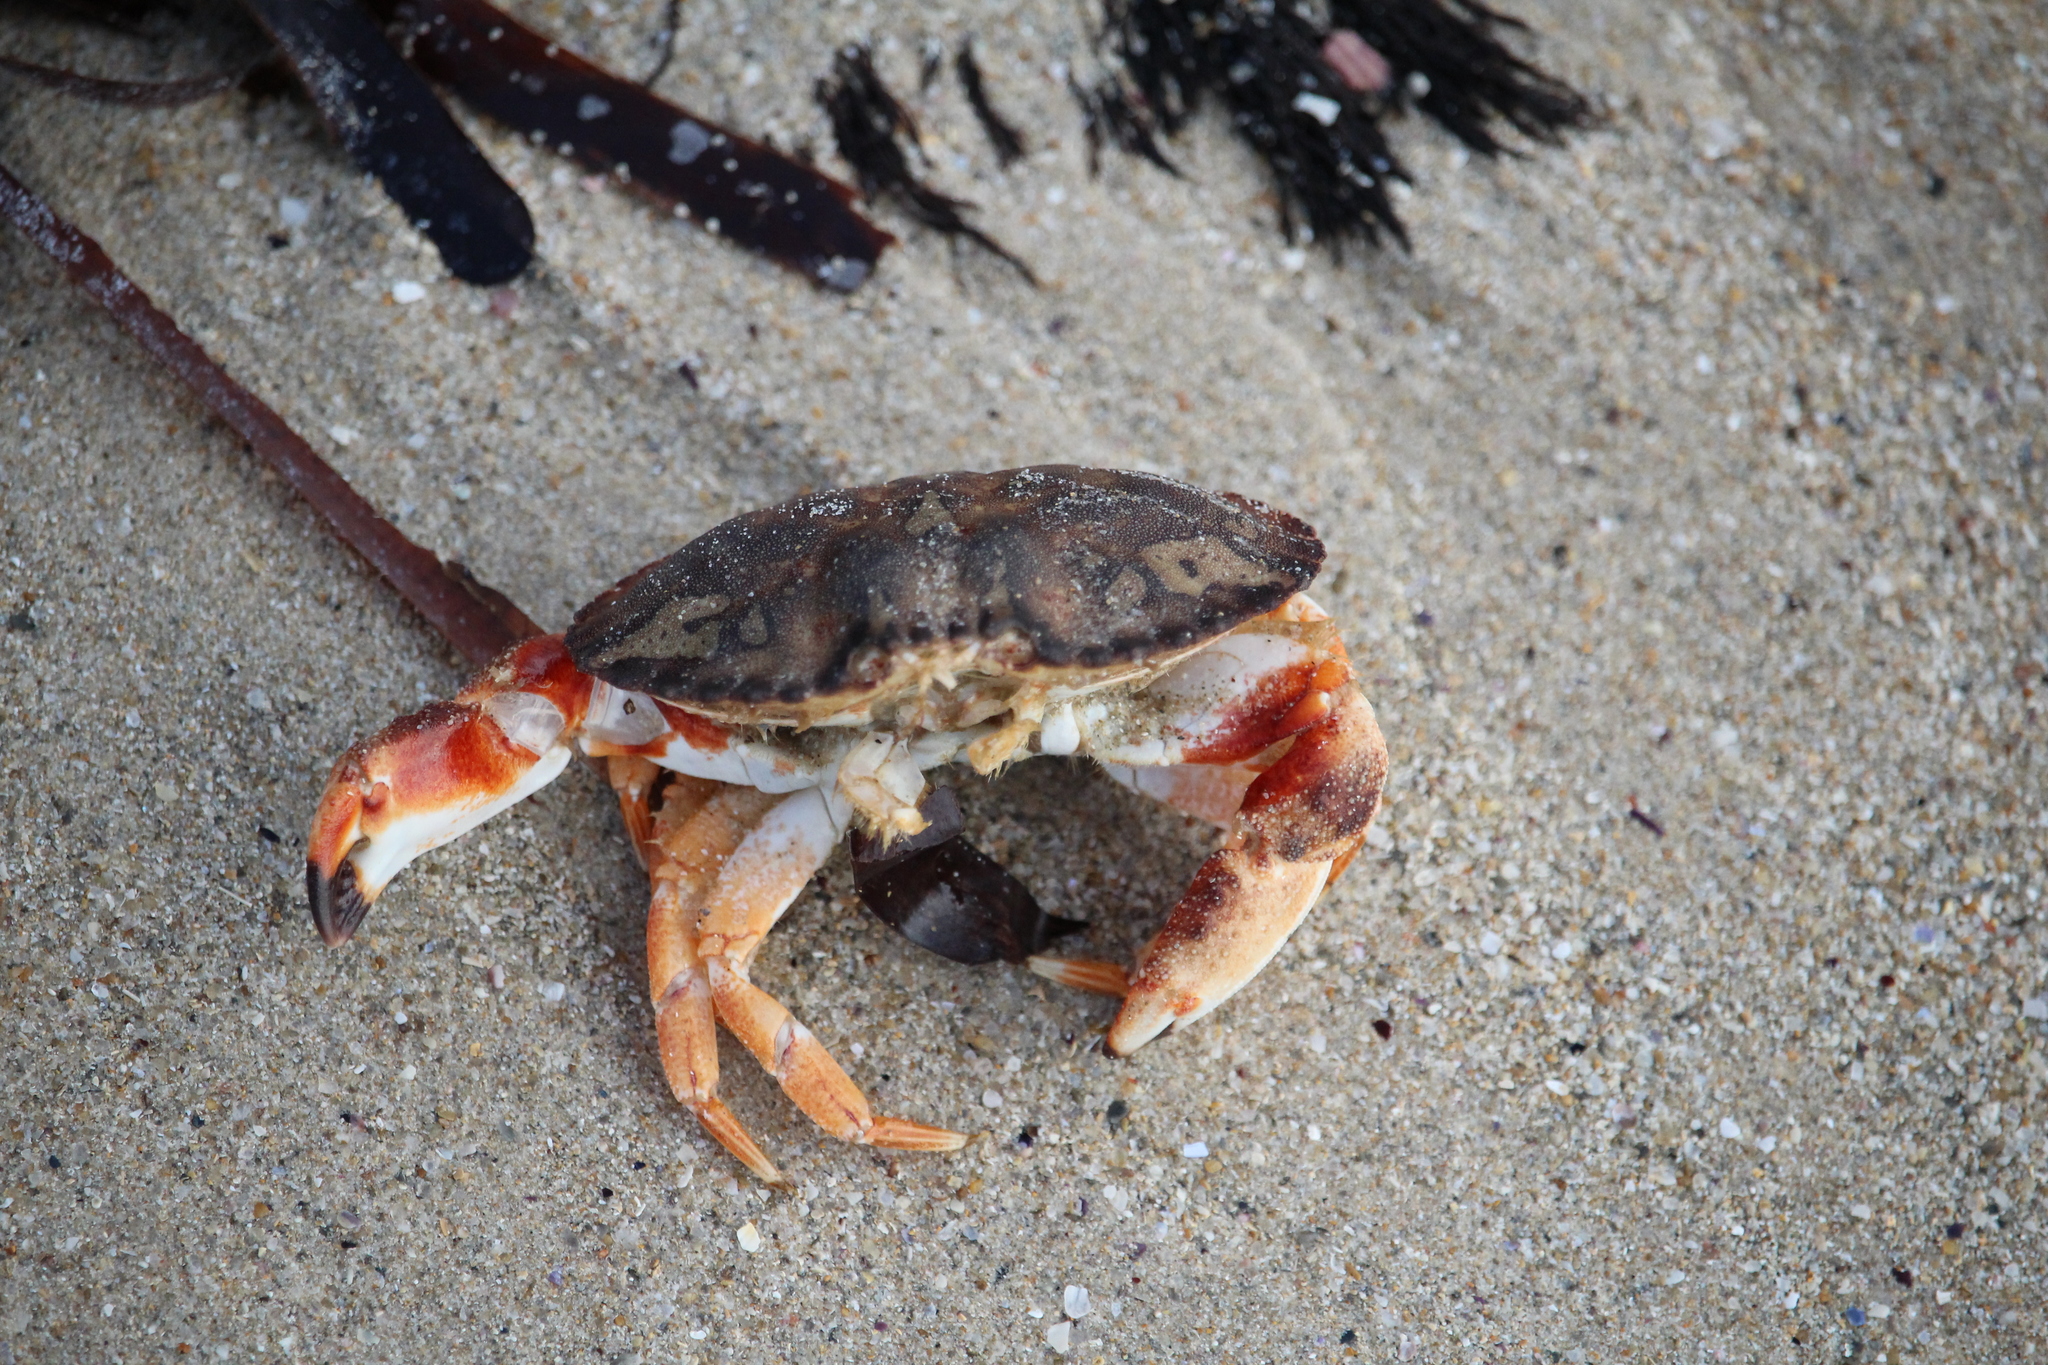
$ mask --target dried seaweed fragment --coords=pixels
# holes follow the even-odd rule
[[[387,42],[377,22],[359,0],[244,0],[280,49],[341,143],[361,168],[377,177],[411,222],[433,241],[452,274],[472,284],[495,284],[511,279],[524,269],[533,255],[533,222],[524,204],[454,122],[424,82]]]
[[[1029,266],[965,219],[964,213],[975,205],[946,195],[921,182],[911,171],[898,135],[917,143],[916,122],[878,77],[869,48],[854,45],[838,52],[832,72],[818,81],[814,95],[831,122],[840,155],[853,167],[863,193],[871,200],[886,197],[924,225],[949,236],[971,240],[1016,269],[1032,285],[1039,283]]]
[[[404,9],[410,21],[411,58],[431,77],[450,86],[478,111],[620,180],[627,187],[665,207],[682,206],[707,228],[839,290],[852,290],[868,277],[892,237],[853,211],[854,190],[577,56],[481,0],[417,0]]]
[[[972,39],[962,42],[955,59],[955,69],[971,108],[989,140],[1001,166],[1008,167],[1025,156],[1026,147],[1021,133],[995,109],[989,97],[984,76],[973,53]]]
[[[1045,948],[1052,939],[1085,927],[1081,922],[1048,915],[1015,877],[959,836],[963,823],[955,792],[949,787],[934,787],[919,806],[929,825],[921,833],[897,839],[884,850],[877,839],[858,833],[851,837],[855,887],[864,905],[881,920],[921,947],[957,962],[976,965],[999,959],[1016,963]]]
[[[487,663],[521,638],[542,633],[506,596],[478,581],[463,565],[439,559],[384,519],[273,410],[233,379],[117,268],[96,242],[58,216],[4,167],[0,165],[0,214],[50,257],[149,354],[167,368],[289,482],[330,525],[340,539],[359,554],[473,664]]]

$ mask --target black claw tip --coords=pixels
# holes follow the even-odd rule
[[[357,884],[355,866],[344,859],[331,879],[323,875],[317,863],[309,862],[307,875],[308,895],[314,926],[328,946],[339,946],[349,940],[368,912],[370,901],[362,895]]]

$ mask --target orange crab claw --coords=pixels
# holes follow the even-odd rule
[[[1361,842],[1378,805],[1387,766],[1387,751],[1370,705],[1353,683],[1331,693],[1325,717],[1301,733],[1283,758],[1249,786],[1230,845],[1209,857],[1142,957],[1104,1044],[1110,1055],[1125,1056],[1170,1027],[1197,1019],[1230,998],[1271,960]]]
[[[454,701],[434,702],[351,748],[336,764],[313,819],[308,851],[308,895],[315,927],[330,946],[347,942],[389,880],[415,857],[462,834],[546,785],[565,768],[572,751],[568,741],[586,710],[591,682],[570,664],[559,635],[523,642],[485,670]]]
[[[1188,740],[1174,762],[1154,767],[1110,767],[1113,776],[1175,808],[1213,820],[1227,829],[1224,845],[1203,864],[1129,976],[1116,963],[1037,956],[1028,961],[1033,972],[1070,987],[1123,998],[1104,1045],[1110,1055],[1124,1056],[1165,1031],[1196,1020],[1229,999],[1266,965],[1354,855],[1379,805],[1388,759],[1383,737],[1325,612],[1299,595],[1271,618],[1306,628],[1297,637],[1312,648],[1306,659],[1254,644],[1240,645],[1235,663],[1283,661],[1252,673],[1252,686],[1208,706],[1186,729]],[[1206,662],[1179,691],[1201,699]]]

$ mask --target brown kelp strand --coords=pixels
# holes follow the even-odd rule
[[[250,62],[236,70],[200,77],[155,81],[140,81],[100,77],[64,68],[44,65],[0,54],[0,70],[23,78],[60,93],[96,102],[135,107],[167,108],[192,103],[233,88],[245,81],[256,69],[274,60],[268,56]]]
[[[238,383],[122,273],[94,240],[63,220],[4,167],[0,165],[0,214],[54,261],[148,353],[175,376],[289,482],[329,524],[339,538],[378,571],[468,660],[481,666],[539,628],[504,595],[478,582],[464,566],[437,558],[384,519],[273,410]]]
[[[934,189],[914,176],[899,137],[918,142],[914,120],[881,80],[874,67],[870,50],[861,45],[840,50],[830,74],[818,81],[814,95],[831,122],[839,154],[853,168],[863,193],[871,200],[887,199],[922,224],[949,236],[972,241],[1013,267],[1034,286],[1038,283],[1029,266],[967,220],[964,214],[975,206]]]
[[[329,125],[357,165],[377,179],[414,225],[433,241],[452,274],[472,284],[497,284],[520,274],[532,257],[533,225],[526,206],[452,120],[425,82],[388,43],[377,20],[359,0],[244,0],[278,46]]]
[[[853,189],[673,103],[564,49],[481,0],[417,0],[403,9],[412,61],[487,116],[600,172],[665,208],[679,209],[707,229],[804,273],[830,288],[852,290],[867,278],[893,238],[853,210]]]

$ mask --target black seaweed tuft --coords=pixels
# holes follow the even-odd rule
[[[1388,181],[1409,178],[1388,145],[1380,123],[1412,103],[1475,150],[1490,156],[1506,150],[1493,131],[1503,121],[1530,139],[1555,143],[1564,130],[1593,123],[1591,105],[1574,90],[1516,57],[1495,35],[1498,28],[1524,25],[1471,0],[1329,0],[1326,25],[1294,7],[1244,0],[1106,0],[1103,42],[1121,70],[1092,88],[1072,87],[1086,117],[1092,164],[1104,141],[1163,165],[1153,130],[1175,135],[1212,99],[1227,108],[1234,129],[1260,154],[1275,178],[1281,230],[1293,241],[1302,225],[1337,253],[1350,237],[1375,242],[1383,230],[1406,246],[1408,238],[1388,196]],[[1387,91],[1360,91],[1346,84],[1324,58],[1324,45],[1336,30],[1350,30],[1379,52],[1395,78]]]
[[[1565,130],[1589,127],[1598,120],[1590,103],[1573,88],[1520,59],[1494,35],[1497,28],[1527,29],[1525,23],[1471,0],[1331,0],[1331,28],[1350,28],[1385,57],[1394,72],[1393,100],[1404,107],[1409,101],[1475,151],[1491,157],[1507,149],[1491,131],[1494,120],[1502,120],[1533,141],[1556,144]]]
[[[944,234],[973,241],[1016,269],[1029,282],[1036,286],[1036,277],[1027,265],[965,219],[964,212],[974,207],[970,202],[950,197],[924,183],[912,173],[899,136],[917,145],[917,126],[909,113],[881,81],[866,46],[850,46],[837,53],[832,72],[818,81],[814,97],[830,119],[839,153],[854,170],[857,182],[869,200],[888,198],[920,223]]]

